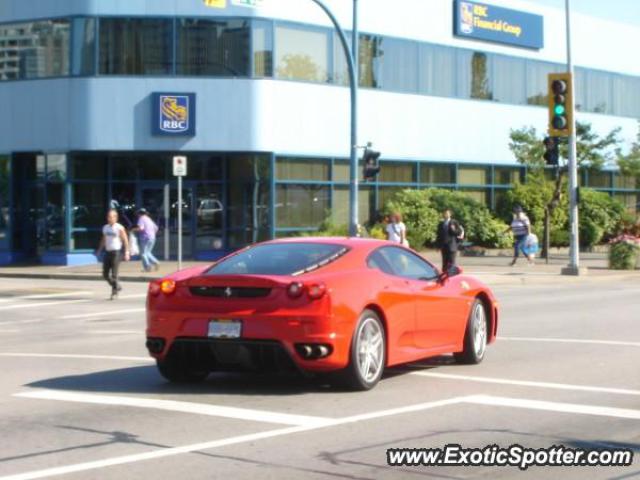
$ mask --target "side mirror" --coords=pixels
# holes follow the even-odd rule
[[[463,273],[463,271],[461,267],[454,265],[453,265],[446,271],[441,272],[439,276],[439,279],[440,283],[445,283],[447,279],[461,274]]]

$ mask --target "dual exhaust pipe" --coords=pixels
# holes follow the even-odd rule
[[[328,357],[332,353],[333,349],[331,345],[321,344],[296,344],[295,349],[299,356],[306,360],[314,360]]]
[[[157,338],[149,337],[146,341],[146,347],[151,354],[158,354],[162,353],[164,349],[166,344],[165,339],[161,338]]]

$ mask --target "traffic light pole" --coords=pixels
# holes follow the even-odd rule
[[[570,226],[570,258],[569,265],[561,271],[566,275],[579,275],[582,273],[580,268],[579,247],[578,185],[577,150],[576,130],[575,113],[570,117],[573,124],[571,128],[571,134],[568,139],[568,162],[569,192],[570,210],[569,214]],[[571,29],[570,6],[570,0],[565,0],[567,63],[567,70],[570,74],[572,84],[569,91],[573,92],[570,101],[570,106],[571,112],[575,112],[575,92],[574,71],[571,52]]]
[[[330,19],[334,26],[339,38],[347,61],[347,65],[349,73],[349,79],[351,103],[350,162],[350,209],[349,236],[358,236],[358,224],[359,220],[358,209],[358,184],[357,117],[358,83],[357,65],[358,51],[358,0],[353,0],[353,14],[352,43],[350,48],[345,34],[336,18],[329,8],[320,0],[311,0],[315,3],[323,10]]]

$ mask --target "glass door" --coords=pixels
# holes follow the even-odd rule
[[[142,188],[139,208],[145,208],[159,228],[154,253],[160,258],[175,257],[177,253],[178,223],[178,197],[177,190],[174,186],[164,185],[148,187]],[[194,213],[194,196],[192,187],[183,187],[182,216],[183,258],[193,258],[195,236]]]

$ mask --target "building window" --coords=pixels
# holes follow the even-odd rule
[[[253,75],[257,77],[273,77],[273,28],[271,22],[257,20],[252,22],[252,42],[253,64]]]
[[[362,87],[377,88],[381,88],[381,69],[383,53],[382,44],[384,40],[382,36],[366,35],[361,35],[359,39],[359,85]]]
[[[308,181],[312,180],[321,181],[330,181],[330,160],[326,159],[283,158],[278,158],[276,165],[276,178],[279,180],[297,180]]]
[[[329,55],[330,35],[328,30],[312,30],[295,27],[278,25],[275,34],[276,56],[276,73],[278,78],[316,82],[329,82]]]
[[[520,181],[520,169],[516,168],[502,167],[495,167],[494,172],[494,178],[493,183],[497,185],[512,185]]]
[[[603,171],[588,171],[588,186],[594,188],[608,189],[611,188],[611,172]]]
[[[330,207],[329,201],[330,187],[318,185],[277,185],[276,213],[277,228],[318,228],[325,219]]]
[[[487,206],[489,205],[489,193],[487,190],[475,189],[464,189],[460,191],[470,198]]]
[[[418,51],[418,44],[414,42],[389,38],[385,38],[382,43],[382,48],[378,57],[377,68],[381,71],[377,76],[380,80],[378,87],[386,90],[413,93],[417,93],[418,75],[417,61]]]
[[[632,193],[614,193],[614,198],[624,205],[627,210],[631,213],[635,213],[640,212],[640,194]]]
[[[380,162],[381,170],[378,179],[380,182],[399,183],[410,183],[415,182],[415,169],[416,165],[415,163],[395,162]]]
[[[420,164],[420,180],[422,184],[455,184],[455,166],[445,164],[441,165],[435,164]]]
[[[458,71],[459,93],[462,98],[467,98],[487,100],[493,99],[492,84],[492,74],[489,54],[482,52],[472,52],[461,49],[458,53]]]
[[[191,19],[179,19],[177,26],[177,36],[178,42],[176,66],[177,75],[189,75],[245,77],[250,76],[250,29],[248,21],[242,20],[219,21],[215,20]]]
[[[96,32],[96,20],[93,18],[75,18],[73,21],[73,35],[72,58],[72,71],[73,75],[91,75],[95,74],[95,54]]]
[[[419,91],[424,94],[437,96],[450,97],[455,97],[456,93],[456,62],[455,49],[447,47],[443,47],[426,44],[420,45],[420,62]]]
[[[526,85],[525,68],[525,60],[501,55],[495,55],[493,65],[493,99],[500,102],[515,104],[525,104],[526,100],[525,85]]]
[[[488,169],[481,167],[459,167],[458,172],[458,183],[461,185],[484,185],[488,183],[487,179],[488,173]]]
[[[271,226],[271,180],[272,176],[269,157],[265,155],[228,155],[227,160],[227,229],[228,247],[236,248],[270,238]]]
[[[377,203],[377,209],[379,210],[383,209],[391,198],[396,194],[407,187],[379,187],[378,192]]]
[[[7,156],[0,156],[0,250],[6,250],[9,248],[10,224],[11,217],[10,198],[10,158]]]
[[[70,21],[65,19],[47,20],[25,23],[0,25],[0,53],[11,58],[0,61],[0,80],[14,80],[60,76],[67,76],[70,72]]]
[[[334,187],[332,202],[332,220],[335,225],[345,225],[349,224],[350,214],[350,188],[345,186]],[[358,192],[358,202],[359,224],[367,224],[374,219],[374,190],[370,187],[360,186]]]
[[[548,102],[548,74],[558,72],[562,70],[560,65],[529,60],[526,63],[526,100],[527,104],[534,105],[547,106]]]
[[[638,185],[635,177],[631,176],[625,176],[620,173],[614,173],[614,188],[619,189],[635,189],[640,186]]]
[[[608,114],[613,113],[611,101],[612,93],[612,75],[604,72],[587,69],[579,69],[576,69],[576,105],[581,107],[582,110],[590,112]]]
[[[640,118],[640,78],[621,75],[613,75],[612,98],[612,106],[614,114],[629,117]]]
[[[99,40],[100,45],[99,60],[99,73],[106,75],[154,75],[171,73],[173,61],[173,20],[164,19],[101,18]]]
[[[105,220],[105,212],[108,205],[106,191],[107,183],[83,183],[74,183],[72,189],[72,229],[93,230],[96,243],[92,248],[96,248],[97,241],[99,240],[99,231]]]

